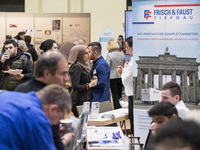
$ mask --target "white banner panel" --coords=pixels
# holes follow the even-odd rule
[[[166,0],[162,0],[158,1],[150,0],[146,1],[142,0],[138,1],[134,0],[132,2],[132,11],[133,15],[132,18],[133,40],[133,60],[139,60],[139,56],[157,56],[164,53],[166,48],[168,47],[168,51],[172,55],[176,55],[176,57],[197,58],[196,62],[200,62],[200,0],[172,0],[174,1]],[[134,76],[137,76],[138,71],[134,68]],[[136,62],[134,61],[135,68],[137,68]]]

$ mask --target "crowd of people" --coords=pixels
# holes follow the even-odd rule
[[[73,42],[65,42],[58,46],[55,40],[49,39],[42,42],[40,46],[42,53],[38,54],[31,42],[31,37],[24,32],[20,32],[13,38],[7,35],[0,57],[0,65],[1,75],[0,77],[1,89],[7,91],[0,93],[0,122],[1,135],[0,140],[0,149],[53,149],[62,150],[73,141],[74,135],[72,131],[68,133],[63,133],[64,127],[58,122],[67,114],[72,112],[75,117],[79,117],[76,106],[82,106],[84,102],[98,102],[113,101],[113,108],[117,109],[121,108],[119,100],[122,96],[123,87],[128,98],[128,111],[130,122],[131,131],[134,135],[133,102],[133,47],[132,36],[124,40],[121,34],[117,40],[112,39],[108,41],[107,46],[108,53],[105,59],[101,54],[102,48],[100,42],[92,42],[87,45],[83,39]],[[199,111],[190,111],[181,99],[181,90],[178,84],[173,82],[169,82],[162,86],[161,94],[162,98],[160,102],[151,108],[148,112],[149,116],[153,118],[146,142],[145,149],[165,150],[181,148],[186,148],[183,150],[197,150],[200,146],[200,140]],[[10,70],[21,70],[21,73],[17,74],[6,73]],[[67,82],[71,83],[67,93],[65,86]],[[131,56],[130,62],[126,62],[125,55]],[[193,133],[197,138],[191,137]]]
[[[146,141],[144,149],[147,150],[174,150],[178,149],[183,150],[198,150],[200,146],[200,129],[199,122],[200,110],[194,110],[190,111],[186,106],[181,98],[181,90],[180,86],[176,83],[171,81],[166,83],[162,86],[161,95],[161,101],[152,107],[148,112],[149,116],[152,118],[152,122],[150,128]]]
[[[73,132],[63,134],[63,127],[59,124],[59,120],[63,118],[65,114],[71,111],[75,117],[79,117],[75,106],[83,105],[84,102],[97,102],[111,101],[110,90],[110,83],[114,102],[114,109],[120,108],[119,102],[122,92],[122,82],[121,75],[123,71],[117,72],[118,66],[123,66],[125,63],[125,55],[121,51],[123,43],[112,40],[108,42],[109,55],[105,60],[101,55],[102,48],[100,42],[91,42],[86,46],[85,41],[82,39],[75,42],[65,42],[58,46],[55,40],[51,39],[48,39],[42,42],[39,48],[43,51],[39,55],[32,44],[31,46],[31,37],[24,32],[19,32],[16,37],[7,36],[0,56],[1,82],[1,89],[6,91],[0,94],[1,100],[0,105],[5,108],[0,110],[0,120],[3,122],[0,126],[1,129],[8,128],[1,134],[10,135],[0,139],[0,149],[23,149],[21,148],[29,149],[54,149],[63,150],[65,146],[72,142],[74,136]],[[65,87],[67,82],[71,81],[71,89],[67,93]],[[6,73],[10,70],[21,70],[21,73],[16,74]],[[115,54],[120,56],[119,63],[116,64],[112,61],[116,58]],[[24,142],[31,135],[30,142]],[[110,79],[110,68],[112,68],[112,76]],[[115,77],[117,80],[119,84],[115,85]],[[23,130],[21,135],[19,127],[24,129]],[[11,133],[16,133],[13,139]]]

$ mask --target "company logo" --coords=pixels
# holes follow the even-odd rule
[[[147,21],[150,16],[151,18],[151,13],[153,13],[149,10],[144,10],[144,19],[145,17]]]
[[[170,5],[154,5],[149,8],[150,7],[144,7],[144,9],[141,9],[140,15],[141,14],[142,15],[143,13],[143,18],[141,15],[141,18],[136,21],[133,21],[132,24],[149,24],[162,23],[161,21],[182,21],[191,20],[194,22],[199,22],[199,17],[197,17],[197,14],[199,11],[200,4],[172,4]],[[196,13],[196,17],[194,16]],[[165,23],[167,22],[163,22]]]
[[[111,36],[112,34],[112,32],[106,32],[105,31],[104,36]]]

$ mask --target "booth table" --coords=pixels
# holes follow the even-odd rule
[[[118,109],[117,109],[109,111],[102,113],[96,114],[98,115],[94,118],[90,118],[89,116],[88,122],[88,126],[104,126],[119,122],[122,122],[128,119],[129,119],[128,114],[128,109],[122,108]],[[106,114],[108,115],[113,114],[115,118],[111,119],[113,118],[102,118],[103,114],[104,115]]]

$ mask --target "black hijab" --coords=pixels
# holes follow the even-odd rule
[[[55,44],[56,42],[56,41],[51,39],[47,39],[49,40],[44,40],[46,41],[42,42],[39,48],[45,52],[50,49],[52,48],[54,42]]]

